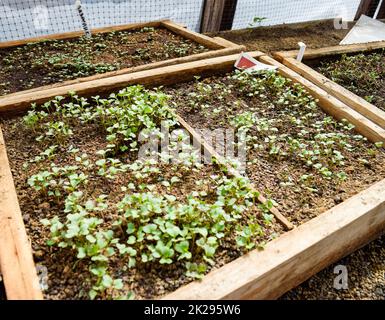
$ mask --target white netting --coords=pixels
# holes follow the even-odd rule
[[[361,0],[243,0],[233,1],[227,0],[225,9],[233,13],[224,15],[222,26],[231,27],[231,20],[233,29],[248,28],[255,18],[267,18],[260,23],[257,22],[254,26],[263,25],[273,25],[285,23],[292,23],[341,17],[346,20],[353,20],[356,14]],[[0,41],[14,40],[72,31],[81,30],[82,26],[75,4],[75,0],[0,0]],[[84,14],[91,28],[163,19],[171,19],[177,22],[187,25],[189,29],[199,32],[205,0],[82,0]],[[369,13],[373,14],[380,0],[373,0]],[[236,4],[234,20],[232,18],[234,10]]]
[[[238,0],[237,8],[235,14],[233,25],[233,29],[239,29],[248,27],[255,17],[266,18],[260,25],[273,25],[287,23],[292,23],[326,19],[332,19],[337,17],[341,17],[346,20],[353,20],[355,16],[361,0],[275,0]]]
[[[0,41],[14,40],[40,36],[49,34],[73,31],[82,29],[81,21],[75,6],[75,0],[0,0]],[[193,30],[199,31],[203,0],[165,0],[161,1],[157,0],[82,0],[82,7],[87,20],[91,28],[156,20],[163,19],[171,19],[177,22],[183,23]]]

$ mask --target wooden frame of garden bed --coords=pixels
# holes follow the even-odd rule
[[[8,94],[7,96],[15,96],[29,92],[34,92],[50,88],[55,88],[67,85],[100,79],[162,67],[179,64],[238,53],[246,49],[244,46],[238,45],[222,38],[218,37],[212,38],[190,30],[183,26],[170,20],[162,20],[156,21],[130,24],[92,29],[92,34],[108,33],[115,31],[126,31],[138,29],[145,27],[162,27],[178,35],[202,45],[211,50],[211,51],[191,55],[183,57],[170,59],[118,70],[61,82]],[[0,42],[0,49],[9,48],[46,40],[66,40],[75,38],[84,35],[83,31],[70,32],[50,35],[46,36],[6,42]]]
[[[308,222],[270,242],[263,251],[255,250],[206,275],[202,281],[191,282],[163,298],[167,299],[274,299],[307,279],[325,267],[364,245],[380,234],[385,229],[385,179]],[[16,191],[8,162],[4,140],[0,134],[0,267],[2,271],[8,299],[42,299],[42,294],[38,287],[38,279],[35,272],[31,249],[25,229],[17,199]],[[28,109],[31,102],[41,103],[60,95],[64,96],[70,91],[75,91],[80,95],[88,95],[106,93],[134,84],[141,84],[150,86],[167,85],[193,80],[196,75],[207,76],[231,71],[239,55],[232,55],[124,75],[61,87],[48,89],[33,94],[27,93],[23,96],[11,99],[6,97],[0,99],[0,113],[9,116],[13,113]],[[345,118],[355,123],[357,130],[375,142],[380,137],[385,138],[385,131],[338,100],[288,68],[260,52],[251,52],[251,56],[265,63],[278,66],[281,74],[306,87],[310,94],[319,99],[320,107],[338,119]],[[202,146],[209,155],[216,156],[215,151],[183,119],[179,119],[181,126],[188,130],[194,139],[200,141]],[[278,221],[284,224],[282,220],[276,215]]]
[[[344,87],[331,80],[307,65],[303,62],[299,62],[296,58],[299,51],[293,50],[274,53],[274,57],[285,65],[312,82],[350,107],[380,126],[385,129],[385,111],[378,108],[361,97],[348,90]],[[380,49],[385,49],[385,41],[370,43],[328,47],[324,48],[307,50],[304,56],[303,61],[320,59],[343,54],[350,54],[368,52]]]

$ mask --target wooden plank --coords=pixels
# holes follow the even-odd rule
[[[272,56],[273,56],[275,60],[279,62],[283,62],[284,59],[289,58],[294,58],[298,55],[299,51],[300,50],[290,50],[292,51],[287,51],[273,52]]]
[[[224,12],[223,13],[220,29],[220,31],[228,30],[232,30],[233,23],[236,10],[238,2],[238,0],[225,0]]]
[[[343,45],[314,49],[307,49],[304,56],[304,60],[309,60],[331,56],[343,54],[357,53],[362,52],[371,51],[379,49],[385,48],[385,41],[381,41],[379,42],[374,42],[361,44]],[[298,50],[291,50],[289,51],[274,52],[273,55],[277,60],[282,61],[283,58],[293,58],[297,57]]]
[[[30,43],[43,41],[50,40],[66,40],[75,38],[80,37],[84,35],[84,31],[75,31],[71,32],[62,33],[47,35],[39,37],[27,38],[27,39],[11,41],[4,42],[0,42],[0,49],[23,45]],[[94,34],[106,33],[116,31],[123,31],[143,28],[144,27],[159,27],[162,21],[151,21],[153,22],[148,22],[128,24],[123,25],[111,26],[93,29],[90,31]]]
[[[223,42],[220,38],[215,41],[222,42],[223,46],[227,46],[226,48],[192,55],[184,57],[176,58],[152,63],[135,67],[122,69],[120,70],[95,75],[66,81],[45,86],[39,87],[10,94],[6,95],[6,97],[13,97],[24,94],[34,92],[80,83],[121,75],[159,68],[174,65],[195,61],[200,60],[208,59],[216,57],[224,56],[242,52],[245,48],[244,46],[240,46],[225,40]]]
[[[216,32],[220,31],[222,21],[223,13],[224,15],[225,0],[205,0],[204,10],[202,19],[201,30],[202,33],[212,32]]]
[[[37,276],[30,245],[25,229],[10,168],[7,155],[4,139],[0,127],[0,230],[0,267],[6,291],[7,299],[12,300],[29,299],[27,300],[43,299],[42,294],[40,290],[39,281]]]
[[[177,83],[183,81],[193,80],[195,75],[200,75],[221,73],[233,70],[233,66],[239,54],[197,61],[150,70],[129,74],[120,75],[115,77],[101,79],[54,88],[47,89],[36,92],[32,92],[10,96],[5,96],[0,99],[0,113],[9,112],[18,112],[28,109],[33,102],[39,104],[46,102],[58,96],[66,96],[69,91],[74,91],[81,95],[106,94],[104,93],[123,88],[130,85],[139,83],[145,85],[168,85]],[[256,50],[250,54],[256,58],[264,54]]]
[[[220,49],[225,48],[220,44],[219,44],[212,38],[185,28],[169,20],[166,20],[161,22],[161,26],[162,26],[188,39],[192,40],[201,44],[211,49]]]
[[[184,24],[170,20],[166,19],[168,20],[162,20],[165,21],[172,21],[173,23],[174,24],[186,29],[187,28],[189,27],[185,24]]]
[[[340,85],[330,80],[310,67],[292,58],[283,59],[283,64],[323,89],[330,94],[336,97],[350,107],[378,125],[385,130],[385,112],[368,102],[364,99],[354,94]]]
[[[267,244],[265,251],[256,250],[210,273],[200,282],[194,282],[175,291],[163,298],[168,300],[181,299],[195,300],[210,299],[275,299],[309,278],[314,274],[358,249],[383,233],[385,226],[385,179],[330,210]]]
[[[374,0],[361,0],[359,7],[358,7],[356,15],[354,20],[358,20],[363,14],[366,15],[369,13],[369,9],[370,9],[374,2]]]
[[[195,129],[190,126],[184,119],[177,115],[178,121],[191,135],[194,141],[196,141],[201,145],[204,150],[204,154],[210,156],[210,158],[215,158],[222,164],[226,166],[227,171],[229,175],[236,177],[242,176],[240,172],[236,170],[226,163],[225,159],[215,151],[211,145],[205,141],[203,137],[195,131]],[[279,212],[277,208],[274,207],[270,209],[270,212],[282,226],[284,226],[286,230],[292,230],[295,226],[290,222]],[[268,200],[262,195],[260,194],[258,198],[258,201],[266,206]],[[257,190],[253,184],[251,184],[253,189]]]
[[[330,95],[325,91],[287,67],[267,56],[263,56],[258,59],[262,62],[277,66],[281,74],[304,86],[309,93],[315,98],[319,100],[319,106],[327,113],[331,115],[338,120],[346,119],[355,126],[355,130],[373,142],[385,142],[385,130],[371,121],[336,98]]]
[[[237,46],[242,48],[242,51],[245,51],[246,49],[246,47],[242,45],[238,45],[226,39],[219,37],[214,37],[213,39],[218,43],[224,46],[231,48],[231,47],[235,47]]]

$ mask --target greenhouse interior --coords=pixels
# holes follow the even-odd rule
[[[140,300],[140,314],[182,316],[189,311],[176,301],[188,301],[198,315],[205,300],[206,314],[238,316],[251,305],[242,305],[243,300],[305,300],[385,300],[385,0],[28,0],[0,0],[0,306],[12,300]]]

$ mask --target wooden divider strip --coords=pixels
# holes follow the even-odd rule
[[[204,35],[187,29],[179,25],[174,23],[171,21],[167,21],[163,20],[160,25],[163,26],[172,31],[186,38],[188,38],[206,46],[207,47],[211,49],[222,49],[223,47],[222,45],[217,43],[216,41],[209,37]]]
[[[385,142],[385,130],[345,104],[333,96],[330,95],[325,91],[287,67],[267,56],[264,56],[259,58],[262,62],[277,66],[281,74],[304,86],[309,93],[315,98],[319,100],[319,106],[327,113],[339,120],[346,119],[355,126],[355,130],[373,142]]]
[[[309,80],[330,94],[336,97],[353,109],[378,125],[385,130],[385,112],[368,102],[364,99],[354,94],[340,85],[330,80],[310,67],[292,58],[285,58],[282,63],[302,76]]]
[[[245,46],[236,44],[228,40],[221,37],[214,37],[213,39],[219,44],[223,45],[221,46],[230,47],[228,48],[238,46],[242,47],[242,51],[245,51],[246,49],[246,47]]]
[[[9,164],[3,135],[0,126],[0,225],[0,266],[8,300],[39,299],[43,298],[40,290],[39,283],[32,255],[31,247],[26,232],[19,205],[16,191]]]
[[[378,42],[374,42],[359,44],[345,45],[341,45],[322,48],[314,49],[307,49],[303,58],[308,60],[326,57],[336,55],[353,53],[357,53],[369,51],[385,48],[385,41],[380,41]],[[283,58],[294,58],[298,55],[298,50],[292,50],[288,51],[275,52],[273,55],[275,58],[281,62]]]
[[[226,47],[218,44],[216,41],[209,37],[193,31],[189,30],[184,26],[167,19],[166,20],[162,20],[147,22],[136,23],[112,26],[91,29],[91,33],[94,34],[107,33],[117,31],[125,31],[143,28],[144,27],[164,27],[184,37],[195,41],[196,42],[204,45],[211,49],[221,49]],[[13,41],[0,42],[0,49],[13,47],[23,45],[30,43],[51,40],[66,40],[84,36],[84,31],[72,31],[74,32],[59,33]]]

